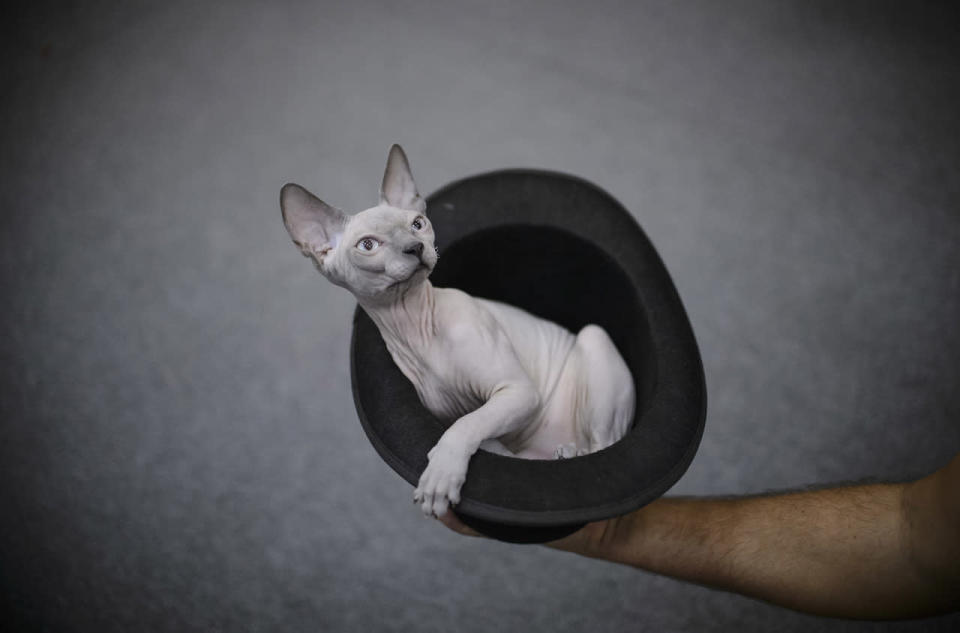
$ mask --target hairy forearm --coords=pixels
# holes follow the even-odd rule
[[[914,561],[902,513],[906,484],[881,484],[777,495],[731,499],[664,498],[619,519],[592,525],[568,541],[559,542],[556,546],[704,585],[745,594],[791,608],[824,615],[867,618],[906,617],[957,608],[956,588],[923,574]]]

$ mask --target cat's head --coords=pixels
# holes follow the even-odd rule
[[[426,204],[417,191],[406,156],[399,145],[393,145],[390,151],[381,187],[380,204],[350,216],[328,205],[299,185],[287,184],[282,188],[280,199],[284,222],[292,239],[304,256],[313,258],[319,271],[333,283],[346,288],[362,301],[391,300],[403,295],[410,288],[425,281],[437,262],[433,228],[425,214]]]

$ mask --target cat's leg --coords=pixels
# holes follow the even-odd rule
[[[578,333],[573,351],[580,381],[576,388],[574,421],[577,425],[577,434],[587,445],[578,447],[578,455],[598,451],[616,442],[626,434],[633,419],[635,404],[634,382],[626,364],[606,332],[600,326],[588,325]]]
[[[460,418],[451,425],[428,454],[428,463],[419,480],[414,495],[414,502],[422,507],[424,514],[439,517],[452,505],[459,503],[461,487],[465,480],[470,459],[483,442],[492,438],[498,438],[515,431],[532,417],[540,407],[539,396],[531,382],[527,379],[502,385],[484,405]]]
[[[556,385],[548,398],[543,423],[517,455],[537,459],[565,459],[585,455],[605,448],[623,437],[632,422],[635,404],[634,384],[629,370],[610,338],[603,329],[595,325],[588,325],[578,333],[566,358]]]
[[[517,456],[512,452],[499,440],[495,438],[490,438],[489,439],[482,441],[479,448],[495,454],[512,457]]]

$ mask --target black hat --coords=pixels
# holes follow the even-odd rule
[[[637,396],[634,423],[624,439],[597,453],[563,460],[531,460],[497,455],[481,450],[472,457],[456,512],[463,522],[486,535],[510,542],[542,542],[562,537],[590,522],[628,513],[661,496],[680,478],[693,458],[702,435],[706,408],[706,393],[702,364],[692,329],[674,285],[654,247],[628,211],[603,190],[581,179],[558,173],[529,170],[504,170],[456,181],[427,198],[427,213],[433,223],[441,256],[430,278],[436,287],[456,287],[472,295],[509,303],[575,331],[592,322],[606,329],[632,372]],[[376,451],[396,472],[415,486],[427,463],[427,455],[447,426],[423,407],[411,383],[394,364],[375,325],[359,306],[355,312],[351,351],[351,376],[355,403],[361,423]]]

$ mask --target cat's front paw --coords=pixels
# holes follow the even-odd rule
[[[470,454],[459,447],[449,445],[441,441],[428,454],[428,464],[420,478],[414,494],[414,503],[421,506],[423,513],[427,516],[439,517],[444,514],[450,505],[456,505],[460,499],[460,490],[465,480]]]

